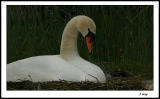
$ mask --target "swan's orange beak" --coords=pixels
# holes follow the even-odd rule
[[[89,51],[91,54],[92,49],[92,46],[91,37],[86,37],[85,40],[86,38],[86,43]]]

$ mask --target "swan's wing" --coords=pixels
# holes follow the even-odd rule
[[[78,58],[75,58],[69,61],[69,62],[75,66],[80,69],[88,75],[90,76],[87,78],[95,78],[99,80],[99,82],[105,83],[106,82],[106,78],[104,73],[100,67],[92,63],[87,61],[80,57],[76,57]]]
[[[7,65],[7,81],[18,81],[18,79],[23,80],[31,80],[35,82],[40,81],[46,81],[57,80],[55,81],[61,80],[76,81],[80,81],[85,79],[85,75],[82,71],[68,63],[66,61],[59,57],[59,55],[56,55],[52,56],[40,56],[28,58],[21,60],[8,64]]]

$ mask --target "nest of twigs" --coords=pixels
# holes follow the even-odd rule
[[[37,82],[35,83],[31,81],[12,82],[7,82],[7,90],[146,90],[141,82],[141,77],[136,75],[137,76],[125,77],[114,77],[111,79],[110,79],[105,83],[101,83],[85,82],[70,82],[62,80],[63,81],[58,81],[42,82]]]

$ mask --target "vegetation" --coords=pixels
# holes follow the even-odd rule
[[[145,87],[141,81],[140,77],[137,74],[136,76],[128,77],[115,77],[112,79],[108,80],[108,82],[106,83],[100,83],[86,82],[74,82],[63,81],[58,81],[42,82],[37,82],[35,83],[31,81],[12,82],[7,82],[7,90],[151,90],[146,88]]]
[[[103,5],[77,6],[73,5],[63,6],[58,5],[56,6],[30,6],[28,5],[24,6],[8,5],[7,8],[7,63],[9,63],[21,59],[34,56],[45,55],[54,55],[59,54],[62,33],[65,26],[68,21],[73,17],[77,15],[85,15],[91,17],[95,21],[97,29],[96,40],[93,46],[94,46],[92,55],[89,54],[83,37],[79,34],[78,43],[78,49],[81,56],[87,60],[91,61],[99,66],[105,71],[109,71],[118,69],[127,70],[132,72],[141,74],[144,79],[153,79],[153,6],[147,5],[122,6],[113,6],[109,5],[107,6]]]

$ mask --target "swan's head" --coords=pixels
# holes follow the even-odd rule
[[[92,50],[92,44],[95,39],[96,30],[96,26],[93,20],[90,18],[86,16],[77,16],[76,19],[76,27],[78,31],[82,34],[86,41],[89,52],[93,51]]]

